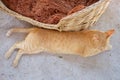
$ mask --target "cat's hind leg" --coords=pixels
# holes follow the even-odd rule
[[[13,66],[16,67],[17,67],[18,64],[20,59],[25,52],[24,51],[20,49],[17,54],[13,62]]]
[[[15,49],[19,48],[19,43],[16,43],[6,52],[5,57],[6,58],[8,59],[12,54],[12,53]]]

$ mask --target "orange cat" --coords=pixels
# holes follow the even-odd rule
[[[8,36],[13,32],[24,32],[29,33],[25,40],[14,44],[9,50],[6,54],[5,57],[8,58],[10,57],[15,48],[19,49],[19,50],[13,63],[14,66],[17,66],[19,60],[23,54],[35,54],[45,51],[43,52],[48,52],[60,54],[74,54],[79,55],[85,57],[87,57],[95,55],[103,51],[110,49],[109,40],[114,31],[115,30],[111,30],[104,32],[103,32],[92,30],[87,30],[76,32],[60,32],[52,30],[49,30],[37,28],[31,28],[27,29],[23,28],[15,28],[8,31],[7,36]]]

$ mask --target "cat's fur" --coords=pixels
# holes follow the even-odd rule
[[[77,32],[60,32],[52,30],[49,30],[37,28],[27,28],[29,29],[21,28],[15,28],[8,31],[7,36],[8,36],[13,32],[24,32],[29,33],[25,39],[25,40],[14,44],[9,50],[6,54],[5,57],[8,58],[10,57],[15,48],[19,49],[19,50],[13,63],[14,66],[17,66],[19,60],[23,54],[35,54],[45,51],[43,52],[48,52],[60,54],[74,54],[79,55],[85,57],[87,57],[95,55],[101,52],[109,49],[110,47],[109,43],[109,39],[113,33],[114,31],[115,30],[111,30],[104,32],[102,32],[94,30],[85,30]]]

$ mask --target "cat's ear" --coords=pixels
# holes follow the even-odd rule
[[[92,38],[94,41],[99,41],[99,36],[96,34],[94,34]]]
[[[115,31],[116,30],[112,29],[110,30],[109,30],[105,32],[107,35],[107,37],[113,36],[112,35]]]

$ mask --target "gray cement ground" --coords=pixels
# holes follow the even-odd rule
[[[46,53],[42,53],[37,55],[27,55],[23,56],[17,68],[12,67],[11,65],[16,53],[16,51],[9,60],[6,60],[4,57],[5,52],[10,48],[13,44],[14,43],[18,41],[23,40],[26,35],[27,34],[15,34],[8,38],[5,35],[8,30],[13,27],[21,27],[32,26],[29,24],[18,20],[13,17],[12,17],[1,11],[0,12],[0,80],[120,80],[120,0],[112,0],[111,3],[106,11],[100,19],[91,29],[95,29],[105,31],[109,29],[114,28],[116,31],[114,35],[111,39],[111,43],[113,46],[112,50],[104,52],[101,54],[88,58],[83,58],[79,56],[71,55],[55,55]],[[59,58],[59,56],[61,56],[64,58]]]

